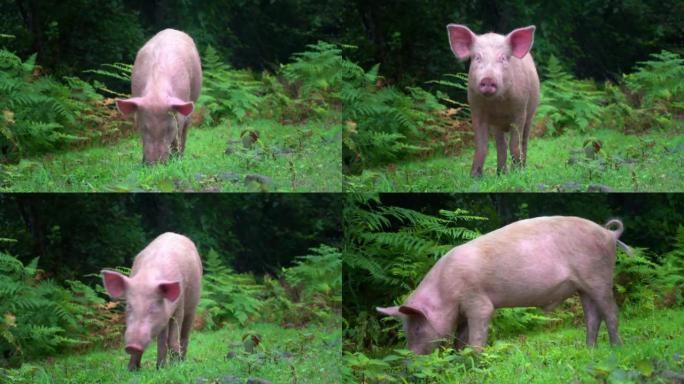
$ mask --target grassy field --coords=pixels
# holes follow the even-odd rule
[[[214,332],[194,332],[191,338],[187,360],[181,363],[176,363],[159,370],[155,369],[156,353],[156,342],[151,343],[143,356],[141,370],[132,373],[127,370],[128,356],[122,348],[90,352],[86,354],[54,357],[44,361],[26,364],[19,370],[6,371],[4,379],[10,382],[43,384],[52,383],[219,383],[233,384],[244,383],[250,378],[267,380],[273,383],[340,383],[341,331],[339,325],[321,326],[312,326],[302,329],[285,329],[269,324],[253,324],[248,332],[261,335],[262,341],[253,354],[245,354],[241,339],[247,330],[236,327],[227,328]],[[238,356],[228,357],[229,352],[236,352]],[[3,373],[0,369],[0,382],[4,382]]]
[[[345,176],[345,191],[420,192],[437,191],[450,192],[583,192],[595,190],[610,191],[646,191],[651,192],[684,191],[684,137],[681,133],[653,132],[642,135],[625,135],[613,130],[601,129],[592,131],[592,136],[568,134],[551,138],[532,138],[529,143],[527,168],[520,170],[513,170],[502,176],[496,176],[496,151],[493,137],[491,139],[483,177],[475,180],[469,176],[474,148],[469,147],[456,157],[437,157],[421,160],[414,160],[371,169],[358,176]],[[600,142],[601,148],[592,159],[585,154],[584,147],[588,140]]]
[[[168,164],[148,167],[142,165],[142,146],[140,137],[135,135],[109,147],[95,147],[52,154],[25,160],[16,165],[0,166],[0,191],[11,192],[77,192],[123,192],[146,191],[177,192],[192,191],[213,192],[236,191],[264,191],[329,192],[342,191],[341,160],[341,126],[320,127],[310,123],[298,126],[280,125],[270,120],[255,120],[235,127],[190,128],[186,150],[183,159],[172,159]],[[259,140],[248,149],[244,148],[239,133],[245,130],[259,131]]]
[[[620,347],[609,347],[604,324],[602,326],[597,347],[588,349],[585,344],[585,332],[583,324],[572,328],[526,334],[514,338],[498,340],[486,348],[482,355],[476,357],[470,349],[459,353],[439,351],[427,356],[409,355],[404,359],[391,355],[383,360],[394,368],[385,372],[386,382],[403,382],[444,383],[684,383],[684,310],[658,310],[643,318],[635,319],[621,319],[620,332],[624,345]],[[367,383],[378,382],[370,377],[381,377],[376,374],[368,376]]]

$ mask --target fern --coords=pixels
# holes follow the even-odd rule
[[[68,288],[62,287],[51,280],[42,278],[42,272],[38,267],[38,258],[33,259],[28,265],[24,265],[11,255],[0,253],[0,319],[0,353],[4,356],[11,356],[12,361],[17,362],[74,347],[92,345],[112,335],[108,332],[102,332],[105,324],[109,319],[107,312],[103,310],[104,301],[90,288],[78,282],[67,282]]]
[[[651,56],[653,60],[644,61],[639,63],[637,72],[624,76],[625,83],[631,92],[639,94],[641,107],[655,109],[656,111],[665,112],[677,110],[683,110],[680,103],[684,102],[684,59],[678,54],[663,50],[659,53],[653,54]]]
[[[248,274],[236,274],[227,266],[223,264],[217,252],[212,249],[208,253],[204,261],[205,275],[203,279],[203,294],[199,306],[209,329],[213,329],[228,321],[236,321],[243,326],[251,319],[258,318],[263,303],[261,299],[262,287],[256,283],[253,276]]]
[[[205,69],[203,75],[203,91],[198,103],[206,108],[209,114],[209,121],[215,123],[227,118],[241,122],[259,110],[262,102],[262,83],[254,78],[250,71],[232,69],[229,65],[222,63],[214,47],[208,46],[203,57]]]
[[[630,132],[640,133],[654,128],[682,130],[681,114],[684,110],[684,69],[684,60],[680,55],[666,51],[651,55],[654,59],[638,63],[637,72],[624,75],[619,87],[607,83],[606,90],[607,111],[603,119],[610,126]]]
[[[587,133],[597,122],[602,109],[599,103],[601,92],[597,91],[595,85],[589,81],[577,80],[564,71],[558,59],[553,56],[549,59],[547,66],[547,79],[542,83],[540,103],[535,116],[537,120],[543,121],[547,134],[551,135],[560,134],[567,130],[583,133]]]
[[[103,114],[94,106],[101,98],[87,83],[68,78],[65,85],[49,76],[38,76],[34,74],[36,67],[34,54],[22,63],[20,58],[5,49],[0,49],[0,111],[4,112],[0,118],[0,161],[16,161],[24,156],[54,149],[74,142],[86,140],[89,135],[85,128],[92,128],[95,122],[89,116]]]

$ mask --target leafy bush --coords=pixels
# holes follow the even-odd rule
[[[634,95],[638,96],[638,107],[648,108],[661,113],[684,112],[684,59],[678,54],[663,50],[659,53],[651,54],[652,60],[640,62],[635,73],[624,75],[624,81],[627,87]]]
[[[684,112],[684,60],[680,55],[666,51],[650,55],[655,59],[639,63],[637,72],[623,75],[623,80],[618,87],[607,82],[606,89],[606,110],[604,120],[609,126],[629,132],[641,133],[653,128],[681,130],[684,126],[681,119]]]
[[[602,92],[597,91],[593,82],[584,80],[577,80],[564,71],[558,59],[552,56],[549,60],[547,68],[546,80],[541,83],[541,99],[535,117],[542,122],[545,132],[550,135],[558,135],[568,130],[586,134],[596,122],[602,109],[598,103]]]
[[[77,81],[71,78],[66,86],[46,75],[40,76],[40,68],[35,63],[36,58],[35,54],[23,63],[19,57],[4,49],[0,49],[0,108],[2,115],[0,122],[0,161],[16,161],[23,156],[56,148],[63,144],[84,139],[82,123],[86,123],[80,117],[99,99],[84,82]]]
[[[266,277],[264,282],[267,292],[266,307],[264,311],[269,317],[269,321],[275,321],[298,327],[303,326],[312,321],[323,321],[328,320],[330,316],[340,311],[342,300],[341,290],[342,282],[342,261],[339,249],[325,245],[320,245],[319,247],[310,249],[311,254],[297,257],[295,266],[283,269],[278,280]]]
[[[76,281],[67,281],[67,287],[62,287],[46,277],[44,272],[38,269],[38,258],[33,259],[28,265],[24,265],[14,257],[5,253],[0,253],[0,311],[2,317],[0,324],[0,365],[17,364],[25,360],[75,347],[86,347],[110,338],[112,334],[106,326],[113,316],[107,309],[104,301],[88,286]]]
[[[283,276],[288,285],[296,289],[299,300],[322,307],[339,309],[342,302],[341,290],[342,282],[342,261],[340,251],[336,248],[321,244],[319,247],[310,249],[313,254],[296,257],[295,266],[283,269]]]
[[[257,283],[251,274],[237,274],[223,264],[217,253],[213,249],[208,252],[204,261],[203,291],[201,300],[199,304],[199,310],[205,325],[209,329],[215,329],[221,326],[225,321],[236,321],[244,326],[249,320],[259,316],[263,302],[261,298],[262,287]]]
[[[207,122],[215,124],[225,119],[231,119],[240,122],[244,121],[247,116],[259,111],[262,100],[262,84],[249,70],[236,70],[222,62],[217,52],[212,46],[208,46],[203,56],[203,89],[198,104],[206,108],[208,115]]]

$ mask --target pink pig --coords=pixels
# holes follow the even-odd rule
[[[506,172],[507,145],[505,133],[510,131],[510,150],[514,166],[525,165],[527,156],[527,145],[531,122],[538,104],[540,95],[540,85],[534,62],[530,53],[533,44],[535,27],[531,26],[514,30],[506,36],[490,33],[478,36],[465,26],[450,23],[447,27],[450,45],[453,52],[460,60],[471,58],[468,81],[468,99],[471,109],[472,123],[475,134],[476,149],[470,176],[478,177],[482,175],[484,162],[487,153],[488,127],[494,128],[497,151],[497,173]]]
[[[456,332],[459,344],[468,343],[478,351],[486,344],[489,322],[497,307],[540,307],[548,311],[575,293],[579,293],[584,311],[587,331],[587,345],[592,346],[596,343],[600,322],[605,320],[611,344],[620,344],[617,307],[613,298],[613,270],[615,262],[616,245],[629,253],[631,249],[618,239],[624,229],[620,220],[611,220],[604,227],[583,218],[554,216],[522,220],[498,229],[452,249],[435,264],[402,306],[376,309],[382,314],[400,317],[403,321],[409,348],[420,355],[430,353],[445,338]],[[606,228],[612,225],[618,226],[614,232]]]
[[[184,33],[173,29],[167,29],[158,33],[141,48],[136,57],[132,73],[132,98],[117,101],[117,107],[124,114],[136,113],[136,124],[143,137],[143,161],[147,164],[167,161],[172,152],[183,154],[190,121],[189,117],[199,96],[202,82],[202,70],[199,54],[191,37]]]
[[[130,355],[129,370],[139,369],[143,352],[153,337],[157,336],[157,368],[164,366],[167,350],[170,346],[173,355],[183,360],[186,354],[196,308],[200,298],[202,271],[202,265],[200,257],[193,242],[184,236],[168,232],[159,236],[137,255],[129,278],[117,272],[106,270],[102,271],[104,285],[108,293],[114,298],[125,296],[127,304],[126,315],[125,350]]]

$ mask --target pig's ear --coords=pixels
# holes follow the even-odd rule
[[[168,300],[172,302],[176,301],[180,295],[181,291],[180,282],[166,282],[159,284],[159,289],[163,297]]]
[[[398,317],[402,315],[399,311],[399,307],[398,306],[394,306],[392,307],[376,307],[376,310],[380,313],[389,316],[393,316]]]
[[[529,27],[519,28],[514,30],[507,35],[506,39],[511,48],[512,55],[518,58],[523,58],[531,49],[533,45],[534,39],[535,26],[527,26]]]
[[[117,99],[116,101],[117,107],[119,111],[126,115],[133,113],[137,111],[138,107],[141,103],[142,99],[138,97],[126,99]]]
[[[427,318],[426,314],[420,309],[414,306],[407,305],[403,305],[399,307],[399,312],[400,312],[405,315],[412,316],[417,316],[423,318]]]
[[[194,106],[193,102],[186,102],[174,97],[170,97],[169,100],[170,107],[176,111],[184,115],[184,116],[188,116],[193,110]]]
[[[468,28],[466,26],[455,24],[449,24],[447,27],[450,46],[453,53],[461,60],[468,58],[472,53],[471,48],[477,36]]]
[[[127,277],[117,272],[113,271],[106,270],[102,270],[103,283],[105,288],[110,296],[114,298],[118,298],[122,296],[125,292],[126,288],[126,283]]]

